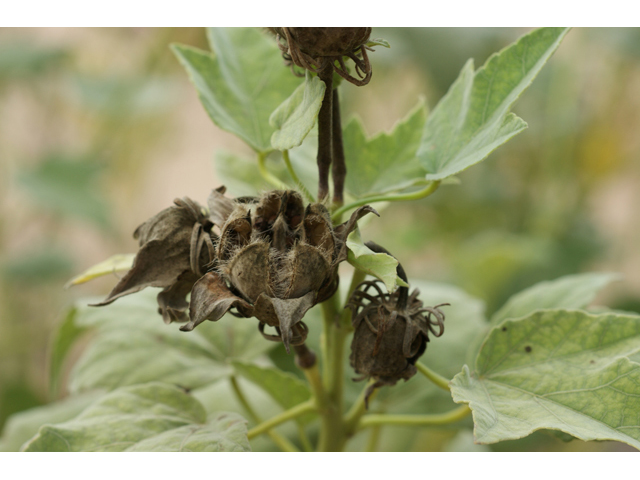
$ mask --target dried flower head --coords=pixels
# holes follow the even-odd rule
[[[439,338],[444,332],[444,313],[438,308],[447,304],[443,304],[426,308],[418,298],[419,290],[415,289],[409,297],[407,287],[401,287],[392,294],[382,290],[380,280],[362,282],[353,293],[347,305],[352,311],[352,324],[355,330],[351,346],[350,362],[355,371],[362,376],[356,380],[372,378],[377,381],[369,387],[365,398],[368,399],[374,389],[386,385],[395,385],[399,379],[407,380],[416,374],[415,362],[425,352],[430,333]]]
[[[255,316],[260,322],[260,329],[266,338],[283,342],[288,351],[290,345],[299,345],[305,341],[308,329],[301,321],[306,312],[314,305],[331,297],[338,286],[337,265],[346,258],[345,238],[355,227],[357,219],[367,213],[375,211],[369,207],[363,207],[354,212],[350,221],[334,229],[328,212],[322,204],[309,204],[305,209],[300,193],[289,191],[269,191],[261,197],[246,203],[238,203],[222,227],[216,251],[217,268],[207,273],[193,287],[190,311],[191,321],[181,329],[190,330],[206,319],[216,321],[231,307],[235,307],[242,316]],[[266,324],[276,329],[278,336],[264,334]]]
[[[335,72],[351,83],[360,86],[368,84],[371,78],[372,70],[367,54],[367,49],[372,50],[366,45],[371,32],[371,27],[273,27],[272,29],[277,35],[279,40],[283,39],[285,44],[278,43],[286,61],[293,65],[315,72],[323,71],[327,66],[332,65]],[[353,60],[356,72],[360,78],[356,78],[348,73],[344,60],[345,56]]]
[[[349,221],[333,229],[328,210],[319,203],[304,206],[300,194],[294,191],[270,191],[259,198],[251,197],[231,199],[224,196],[225,188],[221,186],[208,197],[208,212],[195,202],[187,198],[175,201],[176,205],[164,210],[140,226],[133,235],[141,244],[131,270],[121,279],[106,299],[96,306],[106,305],[121,297],[150,286],[163,288],[158,297],[159,311],[166,322],[187,322],[180,330],[190,331],[205,320],[217,321],[230,310],[235,316],[259,318],[261,332],[270,340],[283,341],[288,352],[290,345],[299,345],[305,341],[308,330],[301,320],[310,307],[331,297],[338,286],[337,265],[347,257],[346,237],[355,228],[357,220],[369,212],[377,213],[369,206],[358,208]],[[265,324],[275,328],[278,336],[264,333]],[[213,232],[214,225],[219,229],[219,235]],[[190,302],[185,299],[190,292]]]

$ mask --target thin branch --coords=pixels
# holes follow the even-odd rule
[[[262,422],[260,418],[248,402],[237,381],[236,376],[231,376],[230,380],[235,394],[239,401],[254,423],[259,424]],[[299,451],[290,441],[273,430],[270,430],[266,432],[274,442],[282,451],[291,452],[295,452]]]
[[[258,152],[258,170],[262,178],[267,182],[273,186],[279,189],[287,190],[289,188],[286,184],[269,172],[266,166],[266,153],[262,152]]]
[[[316,405],[314,400],[310,399],[291,408],[261,423],[255,427],[248,431],[248,437],[249,441],[257,436],[267,432],[273,428],[281,424],[310,412],[316,411]]]
[[[333,155],[332,142],[332,118],[333,112],[332,107],[333,89],[332,85],[333,79],[333,66],[329,65],[319,72],[318,76],[324,82],[326,86],[322,103],[318,117],[318,141],[317,162],[319,175],[318,194],[318,200],[322,201],[328,196],[329,190],[328,178]]]
[[[288,150],[283,150],[282,155],[287,169],[289,174],[297,187],[303,194],[307,200],[311,203],[315,203],[315,199],[313,196],[305,186],[300,180],[295,171],[291,163]]]
[[[433,371],[426,366],[420,362],[416,362],[415,366],[418,370],[422,374],[436,385],[441,388],[447,391],[451,391],[449,385],[450,380]]]
[[[456,422],[463,419],[468,416],[471,412],[470,408],[465,404],[449,412],[442,414],[408,415],[372,414],[365,415],[361,418],[358,427],[360,429],[381,425],[421,426],[427,426],[444,425]]]
[[[436,191],[441,182],[439,181],[433,181],[425,188],[419,191],[405,194],[385,195],[372,196],[370,197],[360,199],[343,206],[335,211],[332,215],[333,220],[341,218],[342,214],[352,209],[365,205],[378,202],[388,202],[403,201],[418,200],[427,197]]]

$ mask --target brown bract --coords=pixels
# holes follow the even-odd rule
[[[347,257],[346,238],[355,227],[358,219],[370,212],[377,213],[370,206],[362,207],[355,211],[350,220],[334,229],[328,212],[322,204],[303,205],[302,198],[296,191],[271,191],[258,198],[251,197],[232,200],[224,196],[225,188],[221,187],[212,192],[208,200],[208,212],[190,199],[176,200],[176,205],[164,210],[140,226],[134,234],[141,244],[132,268],[99,306],[106,305],[121,297],[150,286],[163,288],[158,297],[159,311],[166,322],[187,322],[180,330],[190,331],[205,320],[217,321],[230,310],[235,316],[259,318],[261,331],[267,339],[283,341],[288,352],[290,345],[299,345],[305,341],[308,329],[301,321],[310,308],[332,296],[338,287],[337,265]],[[264,333],[266,324],[276,329],[278,336]],[[212,230],[215,225],[219,230],[219,236]],[[189,303],[185,299],[190,292],[191,296]]]
[[[407,288],[401,288],[391,295],[380,288],[383,283],[376,281],[364,281],[353,293],[347,305],[353,312],[352,324],[355,330],[351,346],[350,362],[356,373],[363,375],[357,380],[372,378],[377,381],[368,389],[366,396],[367,400],[374,389],[386,385],[395,385],[399,379],[407,380],[416,374],[415,362],[425,352],[430,333],[439,338],[444,332],[444,313],[437,308],[446,304],[433,307],[424,307],[422,302],[418,300],[419,290],[415,290],[407,298]]]
[[[328,65],[332,65],[334,71],[351,83],[360,86],[368,84],[372,73],[371,65],[368,58],[366,44],[371,32],[371,27],[273,27],[272,30],[285,41],[285,45],[279,44],[286,61],[297,66],[315,72],[323,71]],[[345,56],[353,60],[359,79],[349,74],[344,61]]]

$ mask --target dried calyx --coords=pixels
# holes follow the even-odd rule
[[[368,84],[372,73],[371,65],[367,55],[367,51],[372,49],[366,46],[372,27],[274,27],[270,29],[285,43],[279,43],[283,56],[288,63],[314,72],[319,72],[331,65],[334,71],[346,80],[356,85],[361,86]],[[344,61],[345,56],[353,60],[358,78],[350,75]]]
[[[301,196],[296,191],[271,191],[260,197],[226,198],[224,186],[212,192],[208,200],[208,212],[190,199],[176,200],[176,205],[164,210],[140,226],[135,233],[141,244],[132,268],[120,281],[101,305],[106,305],[123,296],[150,286],[165,288],[158,296],[159,310],[166,322],[187,322],[180,330],[190,331],[205,320],[217,321],[228,311],[239,317],[256,317],[260,322],[259,328],[266,338],[284,342],[286,348],[304,343],[309,329],[301,321],[304,315],[312,306],[329,298],[338,286],[337,265],[347,257],[345,241],[361,216],[376,211],[367,206],[357,210],[347,222],[333,229],[328,211],[320,204],[303,205]],[[264,334],[265,325],[273,326],[279,335]],[[215,225],[219,230],[219,236],[212,230]],[[190,292],[192,296],[187,304],[186,297]]]
[[[415,364],[419,357],[425,352],[430,333],[439,338],[444,332],[444,313],[438,308],[449,304],[442,304],[432,307],[425,307],[418,298],[419,290],[415,289],[410,295],[407,287],[399,287],[392,295],[381,288],[382,282],[376,280],[362,282],[351,296],[347,305],[352,311],[352,324],[355,330],[351,346],[350,364],[360,376],[356,381],[371,378],[376,381],[370,385],[365,395],[365,405],[375,389],[385,385],[395,385],[399,379],[409,380],[417,371]],[[385,249],[372,242],[368,242],[367,246],[374,251],[388,253]],[[398,264],[398,274],[406,283],[407,279],[402,267]]]

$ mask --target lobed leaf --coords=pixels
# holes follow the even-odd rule
[[[19,451],[22,445],[37,434],[41,426],[45,424],[65,422],[72,419],[80,413],[88,406],[102,396],[104,392],[94,391],[83,394],[72,396],[56,402],[16,413],[8,418],[3,429],[3,434],[0,440],[0,451]]]
[[[172,45],[173,51],[187,71],[205,109],[215,124],[219,127],[238,136],[259,153],[272,150],[271,137],[276,129],[269,125],[269,118],[273,111],[290,96],[300,82],[282,63],[276,42],[262,34],[257,29],[245,28],[211,28],[207,30],[209,42],[213,53],[182,45]]]
[[[343,137],[347,170],[354,173],[347,175],[345,186],[347,192],[357,198],[400,190],[413,185],[418,181],[424,181],[425,172],[416,156],[426,118],[426,108],[422,100],[407,116],[396,124],[390,133],[380,133],[370,138],[366,136],[362,123],[355,117],[344,126]]]
[[[249,319],[237,319],[229,315],[215,323],[207,322],[192,332],[182,332],[174,325],[165,325],[157,312],[156,289],[149,289],[131,296],[120,299],[116,303],[100,308],[87,307],[84,301],[78,302],[75,313],[71,320],[76,329],[95,329],[95,336],[70,373],[69,388],[73,393],[97,388],[114,389],[123,386],[154,381],[173,383],[188,388],[195,388],[209,384],[229,375],[231,370],[227,363],[230,359],[250,360],[274,347],[272,343],[264,341],[258,330],[256,322]],[[65,345],[72,344],[76,337],[73,328],[62,327],[55,342]],[[53,364],[60,365],[64,358],[68,348],[54,349]],[[52,370],[52,381],[57,382],[59,377],[59,366]]]
[[[238,374],[262,388],[281,406],[286,410],[291,408],[307,400],[311,397],[311,393],[307,385],[295,376],[272,367],[261,367],[256,365],[235,361],[232,364]],[[298,418],[301,423],[307,423],[311,421],[315,418],[315,414],[308,414]]]
[[[271,144],[274,149],[281,150],[287,150],[301,145],[303,141],[314,125],[322,103],[326,86],[318,76],[311,76],[310,72],[306,71],[305,80],[272,114],[269,119],[269,124],[276,129],[271,138]]]
[[[208,421],[204,408],[194,397],[177,387],[156,382],[119,389],[106,395],[88,407],[74,419],[64,423],[40,427],[40,432],[23,447],[25,451],[238,451],[250,451],[246,430],[246,421],[235,413],[220,413]]]
[[[620,279],[620,275],[609,273],[586,273],[564,276],[552,281],[541,282],[514,295],[492,317],[490,323],[494,326],[509,318],[519,318],[541,309],[582,309],[587,307],[593,300],[597,292],[613,281]]]
[[[417,154],[423,167],[427,170],[427,180],[440,180],[460,172],[484,159],[496,148],[527,127],[526,123],[509,111],[512,105],[533,80],[557,48],[567,32],[568,28],[540,28],[522,37],[515,43],[489,58],[483,67],[474,73],[473,60],[468,60],[458,78],[427,119],[420,147]]]
[[[477,358],[475,372],[471,372],[467,366],[451,381],[451,390],[455,403],[468,403],[473,412],[476,440],[481,444],[521,438],[539,429],[559,430],[583,440],[618,440],[640,449],[640,365],[631,361],[626,357],[640,351],[640,317],[615,314],[591,315],[579,310],[547,310],[537,312],[518,320],[508,320],[493,329],[486,340]]]

